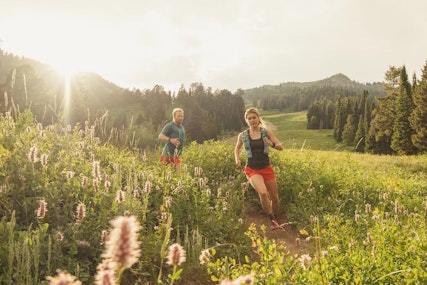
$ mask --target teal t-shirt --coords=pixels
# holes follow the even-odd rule
[[[161,156],[168,156],[172,157],[175,156],[179,156],[182,154],[183,144],[184,146],[185,133],[185,129],[183,125],[177,125],[172,121],[171,121],[164,126],[161,132],[163,134],[172,139],[175,138],[179,138],[181,142],[177,148],[177,152],[175,155],[175,149],[176,149],[175,145],[169,142],[165,143]]]

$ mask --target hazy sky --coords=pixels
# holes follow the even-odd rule
[[[39,60],[63,70],[73,70],[94,71],[113,83],[126,88],[152,88],[157,84],[176,91],[182,83],[187,89],[191,83],[198,82],[213,89],[227,89],[233,92],[238,88],[246,89],[271,84],[294,81],[301,82],[320,80],[342,72],[351,79],[363,83],[383,80],[388,67],[405,65],[410,76],[415,72],[420,78],[422,68],[427,62],[427,0],[268,0],[119,0],[0,0],[0,47],[5,51]]]

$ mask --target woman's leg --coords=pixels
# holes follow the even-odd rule
[[[271,200],[272,210],[272,212],[276,217],[279,213],[279,204],[278,187],[276,179],[271,180],[265,181],[265,186]]]
[[[264,210],[269,216],[274,213],[273,212],[272,205],[269,195],[268,189],[266,185],[262,176],[258,174],[254,175],[249,178],[248,179],[250,183],[257,192],[258,193],[260,198],[261,204]]]

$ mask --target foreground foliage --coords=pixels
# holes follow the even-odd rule
[[[130,266],[117,276],[121,284],[207,284],[249,282],[256,284],[424,284],[427,280],[427,234],[425,230],[427,213],[427,160],[426,156],[396,157],[288,149],[282,152],[272,152],[272,159],[277,175],[283,214],[289,220],[298,222],[298,228],[305,238],[294,242],[309,244],[312,251],[289,254],[288,245],[264,237],[254,225],[247,229],[242,226],[244,199],[258,203],[258,198],[245,182],[245,177],[234,169],[233,146],[223,143],[211,141],[186,146],[184,164],[178,172],[158,164],[158,153],[136,153],[121,151],[110,145],[102,145],[94,135],[95,131],[91,126],[68,128],[35,124],[30,113],[22,113],[17,121],[9,117],[0,117],[0,263],[2,284],[48,284],[46,277],[56,275],[58,269],[71,274],[84,284],[93,284],[99,266],[105,256],[105,245],[112,242],[109,225],[117,224],[118,217],[136,217],[139,251],[132,256],[134,263],[122,262]],[[185,258],[170,260],[170,247],[185,251]]]

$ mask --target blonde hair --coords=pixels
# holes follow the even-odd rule
[[[172,118],[175,122],[175,114],[178,112],[182,112],[184,115],[184,110],[181,108],[174,108],[172,112]]]
[[[245,120],[247,119],[247,115],[250,113],[256,114],[259,119],[259,126],[263,128],[266,128],[266,125],[264,121],[261,117],[259,112],[258,109],[254,108],[255,107],[250,107],[252,108],[248,108],[245,112],[245,116],[244,114]]]

